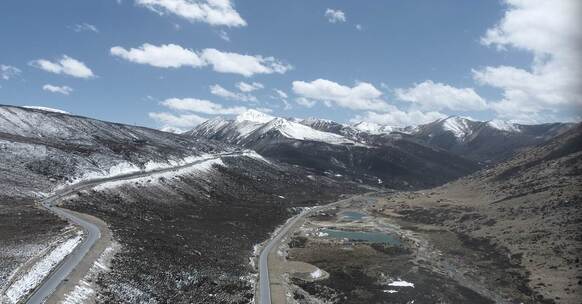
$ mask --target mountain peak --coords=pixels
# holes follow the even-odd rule
[[[494,119],[487,122],[487,125],[492,128],[503,131],[510,132],[520,132],[520,130],[518,126],[508,121]]]
[[[240,114],[236,117],[236,121],[240,122],[243,121],[248,121],[260,123],[266,123],[274,119],[275,117],[253,109],[250,109]]]

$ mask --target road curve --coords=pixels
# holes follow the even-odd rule
[[[50,297],[60,284],[65,281],[74,269],[83,259],[101,237],[101,232],[98,226],[84,219],[80,218],[66,209],[54,206],[59,200],[75,192],[94,187],[107,182],[116,181],[129,180],[154,174],[179,170],[185,168],[211,160],[223,157],[239,156],[242,153],[234,152],[229,153],[221,153],[183,165],[167,168],[148,171],[143,171],[111,177],[84,181],[57,191],[54,195],[48,197],[40,201],[41,205],[51,212],[82,228],[85,233],[85,237],[81,243],[76,247],[72,253],[65,257],[63,261],[59,264],[27,298],[26,304],[40,304]]]

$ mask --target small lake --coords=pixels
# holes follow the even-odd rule
[[[372,243],[380,243],[392,245],[401,245],[400,240],[388,234],[381,232],[372,231],[368,232],[364,231],[350,231],[331,229],[323,229],[319,232],[325,234],[325,237],[339,239],[347,239],[351,241],[360,241]]]

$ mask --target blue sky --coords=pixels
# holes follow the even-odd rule
[[[9,0],[0,2],[0,34],[3,38],[0,54],[0,104],[37,105],[61,109],[73,113],[102,119],[159,128],[169,127],[188,129],[207,118],[234,115],[252,107],[280,116],[306,117],[313,116],[345,122],[363,120],[392,125],[418,124],[449,115],[462,115],[482,120],[497,118],[527,123],[551,121],[580,121],[581,89],[579,55],[582,36],[576,26],[580,5],[577,0],[539,1],[308,1],[149,0],[55,1]]]

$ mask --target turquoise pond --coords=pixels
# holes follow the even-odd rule
[[[401,245],[400,240],[388,234],[381,232],[377,232],[373,231],[369,232],[361,231],[350,231],[331,229],[322,229],[321,232],[327,234],[327,238],[344,239],[348,239],[352,241],[360,241],[374,243],[380,243],[392,245]]]

